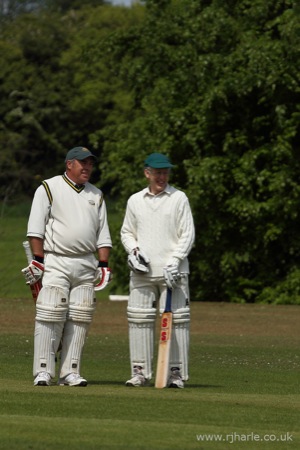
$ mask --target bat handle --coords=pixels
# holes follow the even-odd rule
[[[42,287],[42,283],[39,281],[34,284],[30,285],[32,296],[35,302],[36,302],[38,295]],[[28,264],[30,264],[33,259],[33,255],[31,249],[30,244],[28,241],[24,241],[23,244],[23,248],[24,248]]]
[[[23,245],[25,252],[28,264],[30,264],[33,259],[33,255],[31,250],[30,243],[28,241],[24,241],[23,244]]]
[[[167,288],[167,294],[166,301],[165,312],[171,312],[172,310],[172,290],[169,288]]]

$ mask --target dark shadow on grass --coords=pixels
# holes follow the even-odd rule
[[[217,385],[201,384],[193,384],[187,383],[186,385],[185,383],[185,388],[206,388],[204,389],[211,388],[216,388],[221,389],[219,388],[223,388],[225,387],[221,385]]]
[[[88,380],[88,385],[124,385],[125,387],[125,380],[124,382],[120,381],[109,381],[105,380],[101,381],[97,380]]]
[[[97,380],[88,380],[88,385],[115,385],[127,387],[125,385],[125,380],[124,382],[120,381],[111,381],[105,380],[101,381]],[[195,388],[208,389],[216,388],[220,389],[225,387],[221,385],[195,384],[186,383],[185,385],[185,389]],[[154,387],[154,383],[143,387],[143,389],[146,388],[152,388]]]

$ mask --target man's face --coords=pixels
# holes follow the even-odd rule
[[[156,195],[164,191],[169,181],[170,169],[166,168],[157,169],[151,168],[145,168],[144,171],[145,175],[149,182],[149,186],[150,192]]]
[[[71,180],[77,184],[83,184],[89,181],[93,169],[94,163],[94,158],[90,157],[89,157],[82,160],[75,160],[77,159],[67,161],[66,166],[66,172],[68,176]]]

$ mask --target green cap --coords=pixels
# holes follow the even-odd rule
[[[84,147],[75,147],[68,151],[67,155],[66,156],[65,161],[76,159],[77,160],[83,160],[89,157],[93,157],[95,160],[97,159],[95,155],[90,152],[91,151]]]
[[[172,168],[173,166],[170,162],[168,157],[162,154],[158,153],[152,153],[145,159],[144,163],[145,167],[158,168],[156,169],[165,168]]]

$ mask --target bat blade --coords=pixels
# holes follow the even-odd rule
[[[171,309],[171,299],[172,291],[168,288],[167,295],[166,307],[161,319],[161,323],[159,344],[155,385],[156,388],[166,388],[169,370],[170,348],[171,346],[172,328],[172,323],[173,315]]]
[[[38,281],[34,284],[30,285],[31,292],[34,302],[36,302],[38,295],[42,287],[42,285],[41,281]],[[33,256],[31,250],[30,245],[28,241],[24,241],[23,243],[23,247],[25,252],[28,264],[30,264],[33,258]]]

